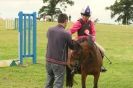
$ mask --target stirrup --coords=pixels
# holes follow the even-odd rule
[[[106,68],[102,66],[101,68],[101,72],[106,72],[108,70]]]

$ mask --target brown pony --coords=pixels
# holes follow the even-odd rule
[[[98,80],[100,75],[100,71],[102,64],[102,58],[104,57],[102,57],[99,49],[91,39],[91,37],[87,37],[89,38],[82,38],[78,40],[76,46],[74,47],[75,49],[68,52],[68,59],[67,63],[68,65],[67,69],[66,82],[66,86],[71,88],[73,85],[73,80],[74,74],[81,74],[81,76],[82,88],[86,88],[86,81],[87,75],[93,75],[94,77],[94,84],[93,88],[98,88]],[[74,73],[71,73],[74,67],[75,66],[78,65],[78,71],[77,69],[76,73],[72,74]]]

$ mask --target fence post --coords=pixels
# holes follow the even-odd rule
[[[33,58],[33,63],[36,63],[36,13],[34,11],[33,16],[33,26],[34,24],[33,29],[33,55],[34,53]]]
[[[14,24],[16,25],[14,25],[15,27],[13,28],[18,29],[18,18],[15,18]]]

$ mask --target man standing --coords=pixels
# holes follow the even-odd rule
[[[68,16],[65,14],[60,14],[58,17],[58,25],[55,26],[48,29],[47,35],[48,41],[47,47],[46,60],[46,64],[47,76],[47,80],[45,88],[63,88],[64,79],[66,60],[67,55],[68,47],[71,48],[73,47],[71,35],[67,32],[66,33],[65,28],[67,24],[68,20]]]

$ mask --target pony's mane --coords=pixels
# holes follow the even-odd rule
[[[73,41],[74,46],[73,49],[73,50],[77,51],[82,50],[82,46],[80,44],[85,41],[88,41],[87,38],[81,38],[76,41]]]
[[[80,38],[76,41],[79,43],[81,43],[85,41],[88,41],[87,37],[82,37],[84,38]]]
[[[92,41],[92,36],[86,36],[88,37],[83,37],[78,39],[77,41],[79,44],[83,42],[87,41],[89,46],[92,46],[94,43],[93,39]]]
[[[95,44],[94,43],[92,40],[92,37],[90,36],[87,37],[84,37],[80,38],[76,41],[73,41],[74,45],[74,49],[73,50],[77,51],[81,51],[83,47],[81,43],[86,42],[90,48],[91,47]]]

